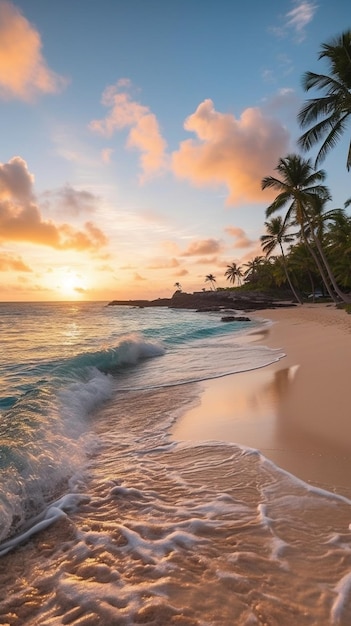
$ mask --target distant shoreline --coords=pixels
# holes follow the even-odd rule
[[[275,308],[279,307],[296,306],[296,304],[288,299],[284,301],[275,297],[268,296],[263,292],[250,292],[237,294],[235,291],[227,290],[229,291],[216,291],[196,292],[192,294],[180,292],[176,292],[171,298],[160,298],[152,300],[113,300],[108,303],[108,306],[128,306],[136,308],[159,307],[164,307],[184,309],[193,309],[202,311],[211,310],[219,310],[222,308],[232,308],[240,310],[258,310]]]

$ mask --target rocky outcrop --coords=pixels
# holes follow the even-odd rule
[[[221,316],[221,321],[226,322],[249,322],[251,321],[250,318],[243,316],[223,316],[222,318]]]
[[[171,298],[159,298],[155,300],[114,300],[109,303],[109,306],[127,306],[143,308],[144,307],[167,307],[177,309],[194,309],[199,312],[218,311],[229,308],[231,309],[248,311],[280,307],[285,306],[295,306],[295,303],[289,301],[283,302],[277,298],[269,297],[263,292],[236,292],[233,290],[215,291],[197,292],[190,294],[176,291]]]

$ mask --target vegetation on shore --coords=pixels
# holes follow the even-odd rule
[[[347,30],[329,43],[322,44],[318,58],[327,60],[329,74],[304,73],[303,80],[304,90],[316,89],[322,91],[322,96],[307,100],[298,114],[298,120],[302,129],[306,129],[298,142],[303,151],[307,151],[316,145],[321,144],[314,163],[298,154],[290,154],[280,159],[276,168],[277,176],[267,176],[262,181],[262,190],[273,189],[278,192],[276,198],[266,209],[265,234],[261,235],[262,256],[257,256],[242,267],[234,263],[228,265],[224,275],[236,290],[276,290],[289,288],[296,302],[302,303],[308,294],[321,294],[336,302],[344,302],[351,309],[351,218],[345,210],[351,203],[351,198],[345,200],[344,207],[327,209],[327,203],[332,201],[331,193],[325,183],[326,171],[317,168],[344,133],[351,118],[351,30]],[[347,169],[351,169],[351,145],[350,141],[346,162]],[[206,277],[214,288],[215,277],[211,274]],[[272,217],[274,213],[286,210],[285,214]],[[274,249],[279,249],[280,254],[273,256]],[[245,285],[240,285],[243,277]]]

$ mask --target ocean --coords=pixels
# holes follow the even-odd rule
[[[259,331],[269,320],[223,323],[219,312],[112,306],[96,303],[0,303],[0,625],[27,625],[118,626],[144,624],[155,626],[319,626],[351,624],[351,502],[345,497],[307,484],[277,467],[256,450],[222,441],[179,442],[173,439],[170,431],[183,412],[198,402],[202,381],[264,367],[284,357],[282,352],[245,340],[246,334]]]

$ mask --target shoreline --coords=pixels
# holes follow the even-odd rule
[[[275,349],[282,349],[286,356],[276,362],[262,368],[206,381],[201,386],[199,401],[179,418],[172,430],[172,437],[177,440],[201,441],[206,440],[221,440],[256,449],[282,469],[312,485],[351,498],[351,404],[349,395],[351,350],[351,315],[329,304],[310,303],[299,307],[263,310],[250,315],[253,319],[269,319],[273,323],[265,329],[242,337],[241,342],[249,341]]]

